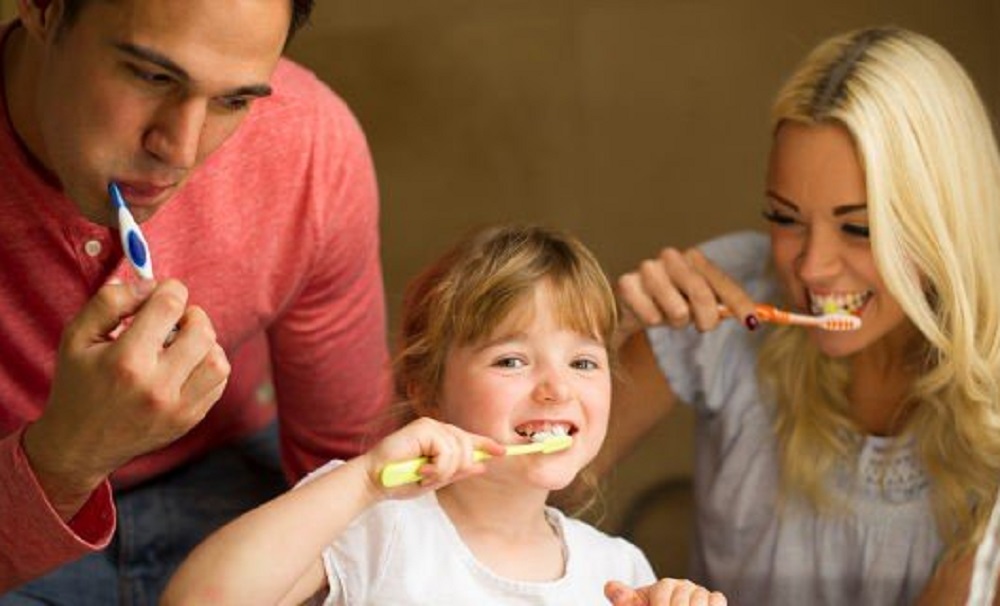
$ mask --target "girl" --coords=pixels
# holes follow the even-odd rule
[[[596,454],[604,439],[610,406],[611,366],[607,346],[617,321],[612,292],[594,257],[577,241],[558,232],[537,228],[501,227],[482,231],[458,245],[419,276],[407,292],[402,323],[402,350],[396,367],[398,387],[417,419],[349,463],[333,462],[311,475],[300,487],[228,525],[196,550],[168,586],[166,603],[197,601],[216,603],[297,603],[313,596],[325,596],[325,604],[604,604],[603,585],[613,578],[631,587],[654,582],[652,570],[639,550],[622,539],[611,538],[545,504],[551,491],[567,487]],[[392,461],[428,456],[419,485],[388,490],[379,483],[380,471]],[[571,435],[572,446],[557,453],[504,457],[501,443],[526,443],[538,432]],[[677,603],[724,604],[724,599],[686,581],[668,583]],[[474,463],[474,448],[494,456],[485,463]]]

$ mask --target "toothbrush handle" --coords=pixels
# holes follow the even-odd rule
[[[423,465],[429,462],[429,457],[419,457],[417,458],[394,462],[386,465],[380,473],[380,481],[382,485],[389,488],[418,482],[423,478],[418,472]],[[474,461],[479,462],[492,457],[490,455],[478,449],[473,451],[473,457]]]
[[[754,312],[758,319],[763,322],[778,323],[786,324],[790,322],[790,314],[771,305],[758,303],[754,307]],[[720,304],[718,310],[721,317],[726,318],[732,318],[736,316],[729,308],[724,305]]]

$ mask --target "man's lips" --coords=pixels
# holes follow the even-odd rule
[[[153,204],[157,202],[168,192],[176,186],[173,184],[159,184],[147,182],[138,182],[118,181],[119,188],[129,205],[137,205],[141,206]]]

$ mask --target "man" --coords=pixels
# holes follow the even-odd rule
[[[0,595],[0,603],[153,603],[177,562],[210,530],[284,488],[271,438],[277,416],[284,473],[292,481],[327,458],[354,456],[386,401],[388,388],[374,174],[363,135],[345,105],[308,72],[280,57],[289,37],[310,15],[312,0],[18,0],[18,19],[1,33],[3,118],[0,122],[0,441]],[[139,281],[124,260],[106,188],[116,182],[148,239],[157,281]]]

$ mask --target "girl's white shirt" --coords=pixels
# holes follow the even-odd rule
[[[432,491],[415,499],[382,501],[360,515],[322,554],[330,591],[324,603],[328,606],[340,605],[507,604],[556,605],[607,605],[602,591],[605,581],[618,580],[635,587],[650,584],[656,580],[650,565],[639,549],[624,539],[609,536],[583,522],[567,517],[556,508],[546,507],[546,517],[563,541],[567,569],[561,578],[545,582],[529,582],[500,577],[479,562],[462,540]],[[302,481],[310,481],[338,466],[341,461],[331,461]]]

